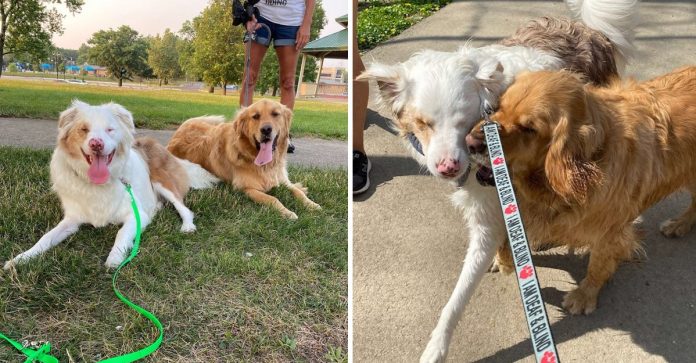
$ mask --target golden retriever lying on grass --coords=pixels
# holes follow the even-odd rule
[[[254,201],[274,207],[284,216],[291,219],[297,219],[297,215],[285,207],[277,198],[266,194],[271,188],[281,185],[286,185],[297,199],[310,209],[321,209],[321,207],[306,196],[307,189],[300,184],[294,184],[289,181],[286,165],[287,146],[292,116],[291,110],[277,102],[269,100],[261,100],[240,111],[232,122],[225,123],[223,116],[206,116],[190,119],[183,123],[175,133],[168,145],[168,150],[177,157],[186,159],[201,166],[218,177],[230,183],[236,188],[243,191]]]
[[[491,118],[499,123],[501,140],[530,239],[535,242],[548,242],[588,248],[590,256],[587,274],[576,289],[565,296],[563,305],[571,314],[590,313],[595,310],[600,289],[614,273],[619,263],[629,258],[640,247],[632,222],[646,209],[677,190],[685,188],[692,193],[692,206],[680,217],[666,221],[661,226],[662,233],[668,237],[682,236],[689,231],[696,219],[696,144],[696,67],[688,67],[642,83],[631,82],[624,84],[617,82],[607,88],[587,86],[574,74],[567,72],[536,72],[519,76],[501,98],[499,109]],[[482,157],[486,149],[480,123],[467,135],[467,144],[481,164],[490,165]]]

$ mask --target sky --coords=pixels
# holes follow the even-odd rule
[[[163,33],[165,29],[169,28],[173,31],[178,31],[184,21],[189,20],[200,14],[207,5],[209,0],[86,0],[80,12],[76,14],[70,14],[65,8],[60,9],[66,14],[63,23],[65,30],[64,34],[54,36],[53,40],[57,47],[72,49],[77,49],[91,37],[96,31],[111,28],[115,29],[122,25],[127,25],[136,30],[143,35],[154,35]],[[338,17],[347,14],[349,10],[349,0],[323,0],[322,5],[326,12],[327,24],[322,31],[322,36],[341,30],[342,26],[333,20]],[[345,66],[348,62],[325,60],[325,66]]]

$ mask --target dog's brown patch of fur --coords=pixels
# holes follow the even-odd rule
[[[146,162],[150,171],[150,178],[153,183],[158,182],[165,188],[171,191],[179,200],[183,200],[189,189],[189,183],[187,174],[184,168],[166,148],[158,143],[155,139],[148,137],[141,137],[136,139],[133,148],[137,150]]]
[[[588,27],[581,22],[563,18],[542,17],[531,21],[517,29],[515,34],[501,41],[502,46],[524,46],[542,50],[553,53],[564,62],[564,69],[584,74],[594,84],[605,85],[618,75],[618,68],[616,56],[620,55],[615,45],[602,33]]]
[[[566,295],[563,304],[571,313],[591,313],[595,308],[599,290],[612,275],[621,261],[628,259],[639,246],[633,222],[643,211],[670,194],[684,187],[696,195],[696,110],[696,67],[682,69],[643,83],[613,84],[606,89],[586,85],[570,72],[539,72],[520,75],[501,98],[500,109],[491,117],[501,125],[501,138],[531,241],[551,241],[576,247],[587,246],[591,252],[587,275],[577,289]],[[664,224],[661,231],[668,236],[680,236],[687,232],[696,221],[696,197],[691,206],[683,215]],[[472,136],[483,139],[479,126],[473,128]]]

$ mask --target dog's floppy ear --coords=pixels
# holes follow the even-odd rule
[[[73,100],[71,106],[60,114],[58,122],[58,128],[61,129],[71,126],[77,119],[79,112],[79,108],[87,105],[87,104],[78,100]]]
[[[604,134],[600,126],[592,123],[590,113],[586,108],[582,86],[579,92],[573,92],[574,96],[570,103],[564,103],[572,106],[559,111],[559,115],[553,130],[550,144],[545,161],[545,173],[551,188],[568,203],[578,203],[582,204],[586,201],[591,188],[602,182],[602,174],[597,164],[592,159],[593,155],[600,147]]]
[[[132,114],[126,109],[122,106],[118,104],[111,102],[107,106],[114,114],[130,134],[135,134],[135,128]]]
[[[281,104],[282,114],[284,122],[284,126],[285,131],[289,134],[292,122],[293,115],[293,111],[289,108],[284,105]]]
[[[477,81],[484,87],[486,88],[496,95],[500,95],[503,91],[505,80],[504,69],[501,63],[495,60],[485,60],[483,63],[478,65],[478,69],[475,76]]]
[[[396,116],[402,111],[405,104],[406,97],[407,83],[403,69],[401,65],[372,64],[370,67],[356,78],[357,81],[366,80],[376,80],[379,90],[377,99],[379,104]]]

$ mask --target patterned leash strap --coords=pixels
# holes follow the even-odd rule
[[[159,336],[155,341],[143,349],[123,355],[99,361],[99,363],[130,363],[145,358],[157,350],[163,341],[163,335],[164,331],[161,323],[155,315],[130,301],[119,291],[116,285],[117,278],[121,269],[137,256],[140,244],[141,234],[141,221],[136,202],[129,184],[123,183],[129,195],[131,204],[136,222],[136,233],[133,247],[128,258],[117,268],[112,277],[112,284],[113,290],[117,297],[128,306],[151,321],[159,329]],[[30,349],[0,333],[0,338],[2,338],[27,357],[24,363],[32,363],[37,361],[43,363],[59,363],[58,359],[49,354],[51,344],[47,342],[37,349]]]
[[[537,363],[560,363],[545,307],[525,231],[509,174],[498,132],[498,124],[490,120],[487,111],[484,115],[486,122],[483,127],[496,187],[503,215],[516,270],[516,276],[521,296],[535,356]]]

